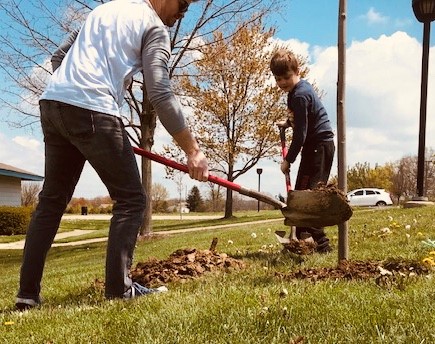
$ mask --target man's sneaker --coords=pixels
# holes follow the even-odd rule
[[[17,297],[15,305],[17,310],[22,311],[28,310],[29,309],[34,308],[40,305],[40,300],[36,300],[29,298],[23,298]]]
[[[132,284],[130,296],[126,298],[135,298],[146,295],[157,293],[167,292],[168,290],[167,286],[163,286],[156,288],[148,288],[143,286],[136,282]]]

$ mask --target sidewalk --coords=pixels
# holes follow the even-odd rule
[[[235,227],[252,224],[257,224],[281,221],[283,222],[283,219],[268,219],[270,220],[265,220],[232,224],[203,227],[189,228],[176,230],[166,231],[156,231],[152,233],[155,234],[168,235],[175,234],[195,231],[204,230],[210,230],[227,228],[231,227]],[[51,247],[55,247],[76,246],[86,244],[101,242],[107,241],[107,236],[102,238],[98,238],[74,241],[75,242],[62,243],[58,243],[54,242]],[[78,236],[89,233],[95,230],[72,230],[74,231],[60,233],[55,236],[55,241],[64,238]],[[0,250],[12,250],[23,249],[24,247],[25,240],[15,241],[17,242],[5,243],[0,243]],[[81,216],[80,219],[91,219],[87,216]],[[107,215],[91,215],[94,216],[109,216]],[[201,218],[205,218],[205,216],[201,216]]]

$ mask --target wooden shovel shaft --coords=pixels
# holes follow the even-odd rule
[[[222,178],[209,174],[208,181],[219,185],[237,192],[244,195],[258,200],[271,205],[278,209],[282,209],[286,207],[286,204],[269,196],[251,189],[248,189],[241,186],[240,185]],[[149,159],[180,171],[187,173],[189,172],[187,166],[150,152],[140,148],[133,147],[134,152],[139,155],[144,156]]]

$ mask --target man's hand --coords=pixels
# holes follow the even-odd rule
[[[288,128],[290,126],[287,120],[282,120],[284,121],[280,121],[276,122],[276,125],[280,128]]]
[[[209,176],[208,165],[207,159],[203,153],[200,149],[196,140],[188,128],[186,128],[181,131],[172,135],[175,140],[179,145],[182,150],[186,153],[187,157],[187,166],[189,170],[189,174],[191,178],[200,181],[207,181]]]
[[[286,174],[290,173],[290,168],[291,164],[286,160],[284,160],[281,164],[281,169],[282,173]]]
[[[200,181],[207,181],[209,174],[208,167],[208,163],[206,158],[202,151],[198,150],[194,150],[187,155],[187,164],[189,171],[189,176],[193,179]]]

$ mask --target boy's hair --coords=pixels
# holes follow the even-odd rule
[[[281,76],[291,71],[298,74],[299,67],[299,63],[295,55],[291,51],[284,49],[279,49],[273,54],[270,64],[270,69],[275,76]]]

